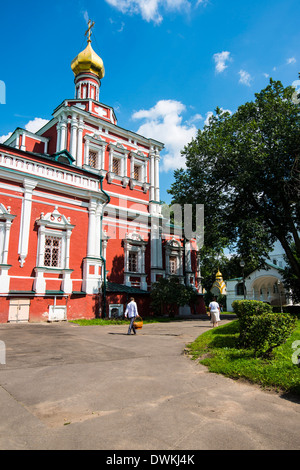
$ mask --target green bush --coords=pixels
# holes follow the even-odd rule
[[[252,348],[258,356],[265,356],[270,355],[273,349],[286,341],[286,339],[290,336],[296,325],[296,318],[286,313],[275,313],[270,305],[266,303],[258,301],[246,301],[237,301],[233,302],[233,307],[234,311],[237,315],[239,322],[239,346],[247,348]]]
[[[273,349],[283,344],[292,333],[296,326],[296,318],[284,313],[269,313],[259,316],[252,316],[245,333],[243,339],[247,346],[254,349],[257,356],[266,356],[270,355]]]
[[[260,316],[264,314],[272,313],[272,307],[268,304],[261,301],[251,300],[242,300],[238,301],[235,301],[232,303],[233,309],[237,316],[239,320],[240,337],[239,340],[240,345],[247,347],[247,341],[246,339],[247,331],[253,320],[253,317]]]
[[[267,303],[261,301],[251,300],[243,300],[237,301],[237,300],[232,303],[233,309],[236,314],[239,318],[245,315],[260,315],[264,313],[268,313],[272,312],[272,306]]]

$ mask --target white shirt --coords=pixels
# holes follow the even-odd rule
[[[134,317],[138,315],[137,305],[136,302],[132,301],[127,305],[127,307],[125,312],[125,316],[126,318],[128,314],[128,318],[130,318]]]
[[[210,310],[213,311],[218,311],[219,309],[219,304],[216,302],[214,301],[210,303],[209,306]]]

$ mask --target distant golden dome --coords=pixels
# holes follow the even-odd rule
[[[75,76],[82,72],[89,72],[93,73],[98,76],[99,80],[103,78],[105,74],[105,71],[102,59],[96,54],[91,45],[91,41],[89,40],[86,48],[75,57],[71,64],[72,70]]]

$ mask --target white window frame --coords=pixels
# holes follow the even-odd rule
[[[139,234],[135,232],[130,234],[126,234],[124,241],[124,264],[125,264],[124,268],[126,273],[137,274],[145,274],[145,249],[147,244]],[[137,253],[137,271],[129,271],[129,253]]]
[[[140,260],[139,251],[136,249],[132,249],[128,251],[128,272],[133,273],[139,273],[140,271]],[[136,269],[129,269],[132,268],[133,260],[130,258],[134,256],[135,260],[134,259],[134,264],[136,264]]]
[[[44,276],[44,272],[53,272],[63,274],[62,285],[62,290],[67,293],[72,293],[72,282],[70,276],[72,271],[69,267],[70,247],[70,239],[72,231],[74,227],[70,222],[71,221],[59,212],[56,206],[54,211],[46,214],[42,213],[40,217],[36,222],[38,229],[38,243],[37,258],[35,272],[34,290],[38,293],[45,293],[46,289],[46,282]],[[45,252],[45,241],[47,236],[61,237],[61,248],[60,265],[59,267],[45,266],[44,260]]]
[[[34,289],[36,293],[43,294],[46,292],[46,281],[44,277],[44,272],[51,272],[63,274],[62,281],[62,290],[68,294],[72,292],[72,285],[71,274],[73,270],[69,268],[70,250],[70,238],[74,225],[71,226],[70,219],[59,213],[56,205],[54,211],[45,215],[42,211],[40,218],[36,222],[38,229],[38,246],[35,272]],[[61,237],[61,250],[60,265],[59,267],[45,266],[44,260],[45,252],[45,240],[47,236]]]
[[[132,180],[137,181],[142,184],[147,183],[148,176],[147,173],[147,167],[148,157],[141,152],[140,151],[136,153],[134,152],[130,152],[131,165],[130,172],[130,176]],[[139,179],[137,180],[135,179],[134,174],[134,167],[136,166],[140,167],[140,172]]]
[[[13,219],[17,216],[10,214],[10,205],[6,208],[1,202],[0,205],[0,260],[0,264],[7,265],[8,256],[9,242],[11,226]]]
[[[130,277],[139,277],[140,281],[140,288],[146,290],[147,288],[145,268],[145,253],[147,242],[143,240],[142,236],[135,232],[129,234],[127,233],[124,240],[124,275],[125,285],[131,286]],[[137,254],[137,272],[129,271],[129,253],[133,253],[133,252]]]
[[[173,238],[166,243],[166,248],[165,252],[166,260],[166,272],[167,276],[183,276],[183,248],[180,243],[179,241],[174,238]],[[176,259],[176,271],[175,273],[171,273],[170,262],[170,257],[175,257]]]
[[[169,271],[171,275],[177,275],[178,265],[178,257],[174,255],[170,255],[169,258]],[[174,261],[174,266],[173,264]]]
[[[110,184],[115,180],[120,181],[123,187],[126,187],[130,179],[127,176],[127,162],[129,151],[120,143],[113,143],[111,142],[108,147],[109,151],[109,164],[107,177]],[[116,174],[113,170],[113,159],[115,158],[120,160],[120,173]]]
[[[43,253],[44,255],[42,260],[43,264],[41,266],[48,268],[63,269],[65,268],[65,264],[66,238],[66,233],[62,231],[56,231],[48,230],[46,229],[44,234],[43,247]],[[46,265],[45,262],[46,248],[47,250],[46,242],[47,238],[54,238],[54,237],[60,240],[59,253],[58,265],[56,266],[50,265]],[[53,248],[54,247],[52,247],[51,252]],[[52,260],[52,255],[51,258]]]
[[[100,136],[96,134],[92,135],[87,133],[84,137],[85,144],[84,149],[84,166],[88,167],[89,170],[104,171],[105,157],[105,150],[107,142],[103,140]],[[90,166],[89,162],[89,158],[90,152],[95,152],[97,155],[97,162],[96,167]]]

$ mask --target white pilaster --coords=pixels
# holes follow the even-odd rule
[[[159,164],[160,158],[158,154],[159,153],[156,153],[155,158],[155,201],[159,202],[160,200],[160,192],[159,175]]]
[[[32,193],[37,184],[36,181],[25,178],[23,183],[24,189],[24,195],[22,203],[21,220],[20,226],[19,241],[18,251],[19,257],[20,266],[23,267],[25,261],[28,253],[28,248],[30,228],[31,217],[32,199]]]
[[[45,226],[40,226],[39,229],[39,243],[37,259],[37,265],[38,267],[42,267],[44,264],[44,258],[45,240]]]
[[[132,154],[131,159],[131,163],[130,174],[130,178],[133,179],[134,179],[134,168],[135,158]]]
[[[77,117],[74,115],[73,114],[71,121],[71,129],[70,148],[70,153],[77,161],[76,149],[77,151],[77,132],[78,126]]]
[[[90,201],[89,208],[89,217],[88,236],[87,257],[95,257],[96,255],[95,239],[96,231],[96,213],[97,205],[96,200],[92,198]]]
[[[85,140],[85,151],[84,162],[87,166],[89,163],[89,140],[87,137]]]
[[[66,145],[67,127],[67,122],[64,118],[61,122],[61,126],[60,145],[60,151],[66,149]]]
[[[79,119],[77,139],[77,155],[76,162],[77,166],[81,167],[83,163],[82,158],[83,139],[83,131],[84,127],[83,123],[83,119],[80,117]]]
[[[21,145],[20,149],[24,151],[26,151],[26,135],[24,131],[21,136]]]
[[[191,257],[191,245],[190,241],[186,241],[185,244],[185,268],[188,273],[192,272]]]
[[[56,148],[56,152],[59,152],[60,151],[61,139],[61,127],[60,120],[57,124],[56,128],[57,132],[57,137]]]

